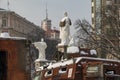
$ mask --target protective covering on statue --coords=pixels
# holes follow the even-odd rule
[[[61,43],[58,45],[68,45],[69,44],[70,30],[70,25],[72,24],[70,18],[68,17],[68,13],[66,11],[64,14],[64,18],[62,18],[62,21],[61,19],[59,26],[60,24],[60,35]]]

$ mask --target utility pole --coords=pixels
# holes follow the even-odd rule
[[[48,12],[47,5],[47,1],[46,3],[46,19],[48,19]]]
[[[9,0],[7,0],[7,6],[8,10],[10,10],[9,5],[10,5]]]

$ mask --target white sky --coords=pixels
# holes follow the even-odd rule
[[[26,18],[28,20],[39,26],[40,26],[41,22],[45,17],[46,11],[45,13],[46,9],[46,4],[47,2],[48,14],[48,18],[52,20],[52,27],[57,27],[58,29],[59,22],[63,16],[63,14],[66,10],[68,13],[70,18],[71,18],[73,24],[76,21],[74,20],[81,19],[85,19],[89,21],[91,24],[91,0],[0,0],[0,7],[6,9],[8,9],[7,5],[7,1],[9,1],[9,6],[10,10],[15,12],[21,16]]]

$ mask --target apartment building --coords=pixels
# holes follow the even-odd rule
[[[105,57],[109,58],[116,59],[116,57],[119,57],[115,54],[118,54],[113,48],[113,45],[115,45],[114,48],[118,49],[119,51],[120,45],[120,37],[119,33],[120,34],[119,30],[120,26],[119,22],[120,20],[120,0],[91,0],[92,10],[91,9],[92,17],[92,22],[93,32],[96,33],[97,36],[101,35],[105,35],[104,36],[103,38],[100,37],[96,37],[96,40],[101,41],[101,44],[105,44],[101,46],[104,46],[100,49],[98,50],[100,50],[99,53],[101,54],[103,54],[99,56],[101,57],[103,55]],[[108,50],[107,53],[106,52],[105,48],[107,47],[107,50]],[[114,54],[111,54],[113,55],[109,54],[110,52]],[[109,55],[105,55],[107,54],[108,54]],[[108,51],[111,51],[109,52]]]
[[[42,29],[40,27],[29,21],[25,18],[19,15],[13,11],[11,11],[3,9],[0,8],[0,33],[5,32],[7,32],[11,35],[9,36],[16,37],[24,37],[30,39],[32,41],[37,41],[41,39],[41,37],[44,37],[43,33],[44,35],[44,33]]]

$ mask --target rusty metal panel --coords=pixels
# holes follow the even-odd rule
[[[23,50],[22,49],[24,50],[24,48],[20,48],[20,47],[24,47],[25,43],[25,42],[21,40],[22,41],[12,40],[11,40],[4,39],[0,40],[0,51],[5,51],[7,55],[7,63],[6,61],[7,67],[7,72],[6,70],[7,76],[6,75],[7,79],[4,80],[30,80],[30,73],[26,72],[26,67],[25,69],[26,64],[25,66],[26,62],[26,58],[25,60],[26,57],[21,56],[23,55],[25,56],[25,54],[24,53],[26,52],[21,53],[19,53]],[[22,45],[24,46],[20,46],[20,44]],[[23,61],[24,59],[24,63]]]

